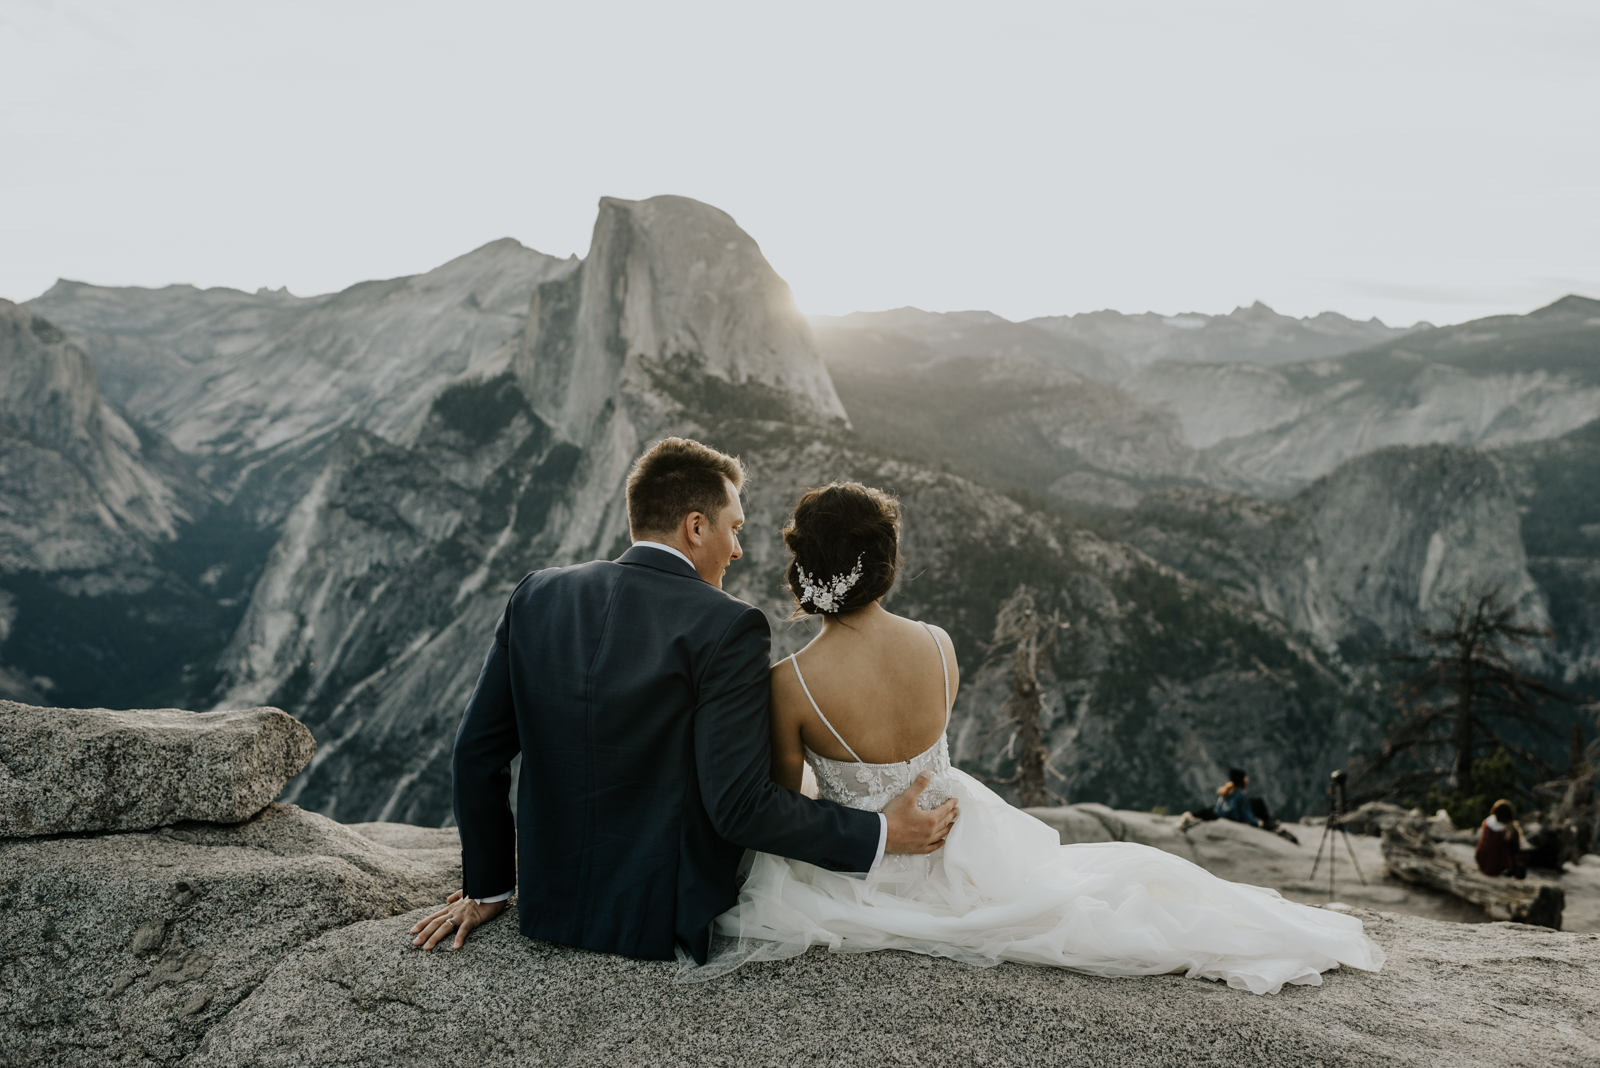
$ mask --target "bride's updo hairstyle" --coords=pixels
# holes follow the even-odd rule
[[[853,482],[839,482],[806,491],[795,507],[791,520],[782,532],[785,544],[793,555],[784,576],[797,604],[795,619],[808,614],[839,615],[864,607],[890,592],[901,564],[898,546],[900,508],[895,498],[883,491]],[[817,605],[815,597],[802,601],[801,568],[813,586],[827,587],[850,574],[859,562],[860,575],[836,602],[825,597],[823,605]]]

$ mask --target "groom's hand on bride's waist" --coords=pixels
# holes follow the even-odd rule
[[[956,799],[952,798],[935,808],[927,811],[917,808],[917,800],[931,782],[930,774],[923,773],[900,795],[882,811],[888,823],[885,854],[928,854],[942,847],[957,815]]]

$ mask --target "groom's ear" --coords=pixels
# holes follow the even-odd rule
[[[685,538],[691,545],[698,546],[700,539],[704,537],[707,531],[706,517],[698,511],[692,511],[685,516],[680,528]]]

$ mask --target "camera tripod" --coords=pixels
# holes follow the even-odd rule
[[[1337,845],[1329,841],[1334,832],[1342,836],[1352,863],[1362,884],[1366,885],[1347,830],[1340,822],[1346,811],[1346,788],[1347,776],[1344,771],[1338,770],[1331,773],[1331,785],[1329,791],[1330,809],[1309,879],[1314,880],[1321,860],[1324,846],[1327,846],[1329,865],[1329,897],[1331,901],[1335,897],[1334,880]]]

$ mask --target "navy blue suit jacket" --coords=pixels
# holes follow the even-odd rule
[[[673,959],[675,942],[704,962],[714,918],[737,901],[736,869],[746,847],[798,859],[836,871],[865,872],[877,854],[880,816],[806,798],[771,781],[769,721],[770,628],[763,612],[703,581],[689,564],[659,549],[635,545],[620,558],[534,572],[513,590],[457,735],[453,763],[455,817],[460,831],[466,893],[473,897],[493,896],[516,887],[522,934],[541,940],[646,959]],[[515,822],[509,807],[509,761],[522,752]]]

